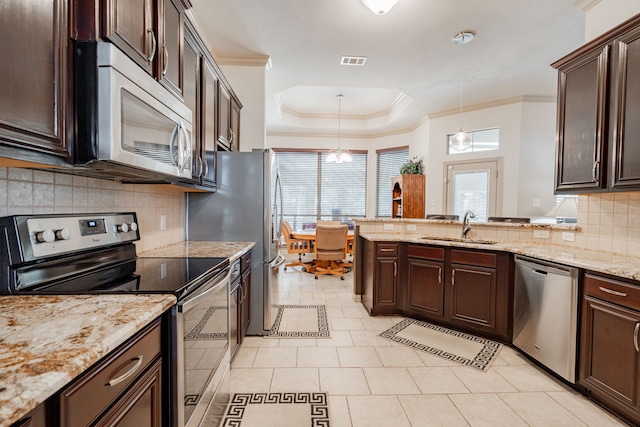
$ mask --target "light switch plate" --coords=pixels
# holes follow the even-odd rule
[[[575,241],[575,233],[569,232],[563,232],[562,235],[562,240],[569,241]]]
[[[160,215],[160,230],[165,230],[166,228],[166,215]]]
[[[533,237],[535,238],[539,238],[546,239],[550,238],[550,231],[548,230],[534,230]]]
[[[417,228],[415,224],[407,224],[407,231],[416,231]]]
[[[394,229],[394,225],[392,224],[384,224],[384,230],[392,230]]]

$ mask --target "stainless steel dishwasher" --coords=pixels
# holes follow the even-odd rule
[[[575,383],[577,331],[578,283],[578,269],[566,266],[517,255],[515,259],[514,312],[513,344],[521,350],[557,374],[571,383]]]

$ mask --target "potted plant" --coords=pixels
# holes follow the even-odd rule
[[[423,167],[422,158],[418,159],[417,157],[414,157],[400,167],[399,172],[401,175],[408,174],[423,174]]]

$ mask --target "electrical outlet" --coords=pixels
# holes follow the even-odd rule
[[[414,224],[407,224],[407,231],[416,231],[417,229],[416,225]]]
[[[384,230],[392,230],[394,229],[394,225],[392,224],[384,224]]]
[[[536,198],[535,197],[532,201],[532,205],[533,207],[537,207],[541,206],[541,202],[540,199]]]
[[[437,206],[437,199],[429,199],[428,204],[429,206],[433,207]]]
[[[160,229],[161,231],[166,229],[166,215],[160,215]]]
[[[550,238],[550,231],[548,230],[534,230],[533,237],[535,238],[539,238],[546,239]]]
[[[569,232],[562,232],[562,240],[569,241],[575,241],[575,233]]]

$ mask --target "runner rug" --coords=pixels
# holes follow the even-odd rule
[[[486,371],[499,352],[501,344],[490,340],[439,326],[429,323],[412,319],[406,319],[380,334],[381,336],[402,344],[412,347],[417,350],[423,351],[481,371]]]
[[[315,392],[313,393],[236,393],[232,397],[222,425],[226,427],[230,426],[253,427],[298,427],[302,426],[325,427],[330,427],[328,400],[327,393]]]
[[[277,305],[278,310],[275,322],[268,336],[278,338],[330,338],[330,335],[325,305]]]

